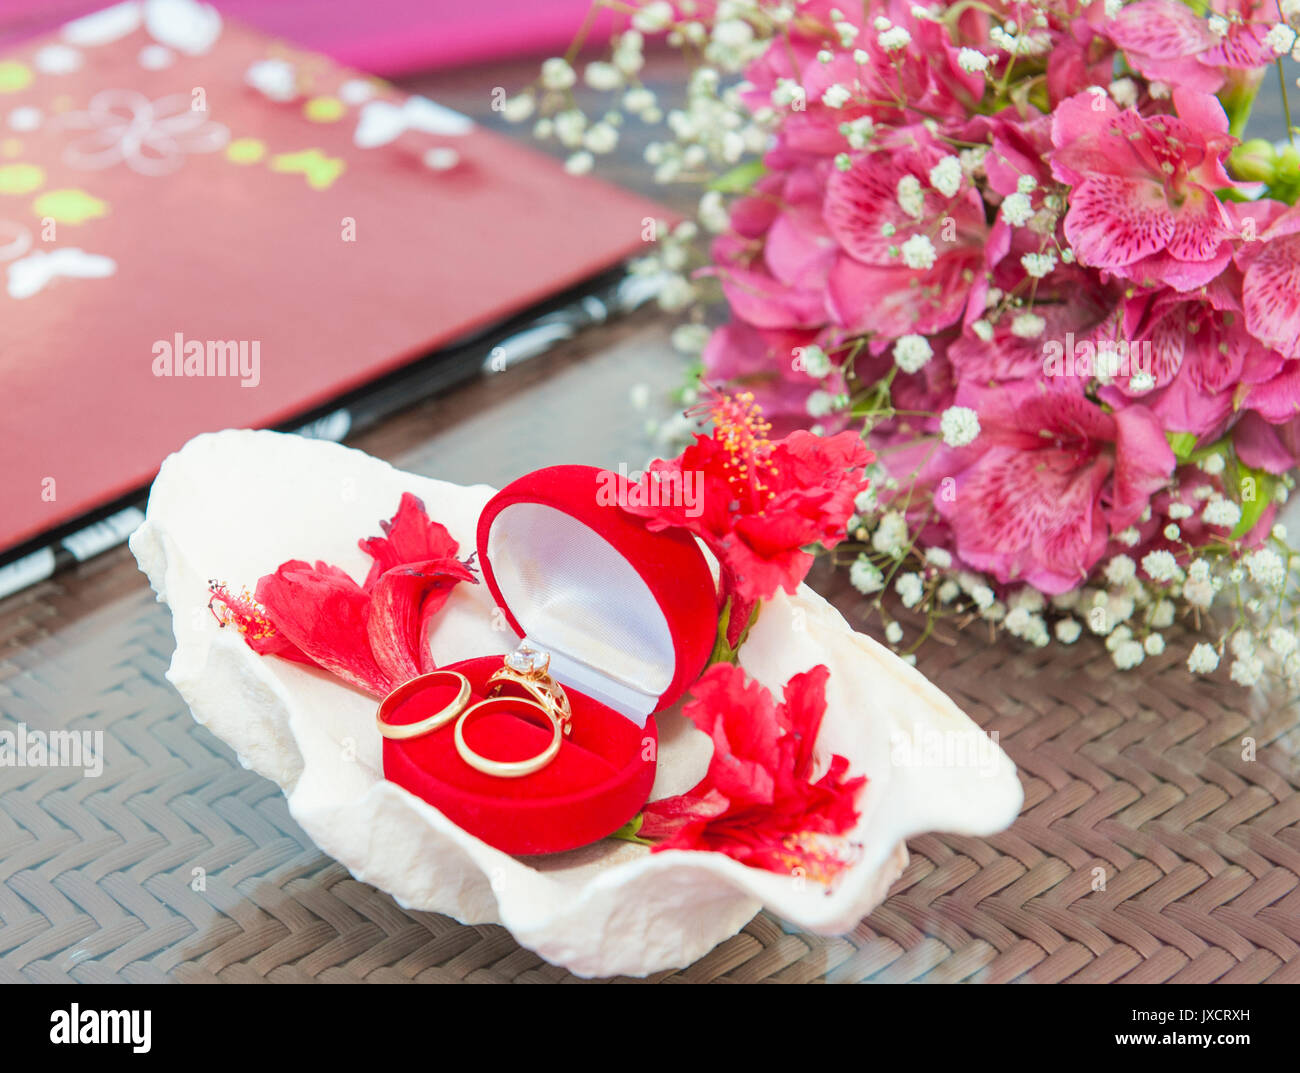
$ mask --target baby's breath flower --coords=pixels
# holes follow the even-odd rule
[[[853,563],[850,568],[850,582],[855,589],[865,595],[870,595],[880,591],[884,584],[882,573],[865,554],[861,554]]]
[[[1234,656],[1242,658],[1254,655],[1255,649],[1255,643],[1253,635],[1245,629],[1239,629],[1230,639],[1229,646]]]
[[[1046,326],[1044,318],[1037,314],[1026,312],[1017,315],[1013,320],[1011,326],[1011,333],[1020,338],[1030,339],[1040,337]]]
[[[1217,669],[1219,662],[1219,656],[1216,650],[1208,643],[1202,642],[1195,645],[1189,655],[1187,662],[1188,669],[1192,672],[1198,674],[1208,674]]]
[[[1143,644],[1135,640],[1130,639],[1124,641],[1116,646],[1112,653],[1112,660],[1119,669],[1124,670],[1131,669],[1142,663],[1146,655]]]
[[[810,392],[805,402],[805,411],[814,418],[824,417],[832,413],[837,409],[835,395],[821,389]]]
[[[877,37],[877,41],[881,48],[887,51],[897,51],[905,48],[911,41],[911,35],[905,28],[895,26],[881,32]]]
[[[945,549],[938,547],[929,547],[925,553],[925,558],[927,562],[941,569],[947,569],[951,567],[953,562],[952,555]]]
[[[708,231],[717,234],[726,231],[729,226],[729,216],[724,203],[722,194],[718,191],[711,190],[702,195],[700,199],[698,213],[699,220]]]
[[[691,282],[679,274],[669,274],[665,280],[658,294],[658,301],[660,308],[667,312],[674,312],[686,308],[695,299],[695,291]]]
[[[990,66],[990,58],[972,47],[962,47],[958,54],[958,64],[965,71],[969,73],[983,72]]]
[[[686,354],[698,354],[702,352],[709,339],[711,333],[707,325],[687,323],[677,326],[673,331],[670,338],[673,346],[680,352]]]
[[[1112,82],[1109,87],[1110,96],[1120,108],[1134,107],[1137,102],[1137,86],[1131,78],[1123,77]]]
[[[909,535],[907,523],[900,512],[891,511],[883,515],[872,537],[872,545],[875,551],[900,559],[908,542]]]
[[[940,420],[940,430],[944,443],[950,447],[957,448],[966,446],[975,440],[980,431],[978,415],[973,409],[961,406],[952,406],[944,411]]]
[[[886,626],[885,633],[886,640],[892,645],[898,644],[903,639],[903,630],[901,625],[894,620]]]
[[[569,148],[575,148],[580,144],[587,125],[587,121],[583,113],[575,109],[568,109],[557,114],[554,118],[555,133],[561,144]]]
[[[1152,609],[1149,620],[1151,625],[1157,629],[1165,629],[1173,624],[1177,607],[1171,600],[1162,598],[1156,602]]]
[[[801,107],[805,97],[805,92],[801,84],[793,79],[782,77],[777,79],[776,83],[771,93],[772,104],[776,107]]]
[[[634,115],[639,115],[656,106],[656,98],[654,92],[644,87],[635,87],[627,91],[622,98],[622,103],[625,110]]]
[[[896,195],[899,206],[910,216],[916,219],[920,219],[924,213],[924,196],[920,181],[916,176],[908,174],[899,179],[897,186]]]
[[[583,138],[583,146],[592,153],[601,154],[611,153],[616,147],[618,142],[618,132],[611,124],[600,122],[588,129]]]
[[[930,238],[926,235],[916,234],[904,242],[901,248],[902,258],[906,266],[915,270],[927,270],[932,267],[937,259],[937,252]]]
[[[1158,583],[1168,582],[1178,577],[1181,571],[1174,556],[1169,550],[1159,549],[1149,552],[1142,560],[1142,569],[1151,578]]]
[[[1152,633],[1146,637],[1143,643],[1143,647],[1147,655],[1155,657],[1162,654],[1166,646],[1164,638],[1160,633]]]
[[[851,91],[842,84],[837,83],[830,86],[822,95],[822,102],[829,107],[836,109],[842,108],[852,97]]]
[[[1041,253],[1027,253],[1021,256],[1021,263],[1027,273],[1031,278],[1040,279],[1048,275],[1057,267],[1057,256],[1052,250]]]
[[[1300,645],[1300,641],[1294,631],[1277,625],[1268,634],[1268,644],[1270,649],[1279,656],[1284,658],[1295,652]]]
[[[1218,496],[1208,502],[1202,513],[1202,517],[1206,523],[1213,526],[1230,528],[1235,527],[1241,518],[1241,509],[1235,502]]]
[[[1255,685],[1261,678],[1264,667],[1261,659],[1254,656],[1247,656],[1234,659],[1230,669],[1230,679],[1238,684],[1247,687]]]
[[[632,22],[636,29],[645,33],[654,33],[664,30],[674,22],[675,14],[672,4],[666,0],[653,0],[655,1],[641,6],[632,18]]]
[[[1082,627],[1078,621],[1070,616],[1058,621],[1055,626],[1055,634],[1059,642],[1067,645],[1075,643],[1081,635]]]
[[[831,360],[822,347],[812,344],[801,348],[800,355],[802,370],[810,376],[820,379],[828,375],[831,370]]]
[[[895,344],[893,354],[896,365],[905,373],[916,373],[931,359],[933,352],[931,345],[923,335],[909,334],[899,338]]]
[[[502,109],[502,115],[509,122],[521,122],[527,119],[533,114],[535,103],[532,94],[524,93],[506,100]]]
[[[1287,565],[1277,552],[1269,548],[1262,548],[1245,555],[1243,560],[1252,581],[1266,588],[1279,589],[1287,578]]]
[[[1018,191],[1007,196],[1002,202],[1001,211],[1004,220],[1013,227],[1021,227],[1028,223],[1034,212],[1032,204],[1027,194]]]
[[[585,150],[573,154],[567,158],[564,164],[565,171],[573,175],[581,175],[589,173],[594,165],[594,159],[591,153]]]
[[[576,81],[576,73],[568,61],[560,57],[553,57],[544,61],[541,70],[541,82],[544,88],[555,91],[564,90],[573,86]]]
[[[851,148],[858,149],[864,149],[875,132],[874,123],[868,115],[841,124],[839,128],[840,132],[848,141]]]
[[[909,572],[898,576],[895,582],[895,588],[904,606],[910,609],[919,604],[923,596],[924,588],[923,580],[920,575],[914,572]]]
[[[1117,554],[1107,564],[1105,568],[1105,576],[1110,583],[1117,586],[1123,585],[1136,577],[1136,565],[1133,559],[1123,554]]]
[[[946,197],[954,197],[959,191],[963,178],[963,174],[959,158],[949,154],[932,167],[929,174],[931,185],[938,191]]]
[[[587,85],[599,91],[610,91],[620,88],[624,81],[624,75],[614,64],[604,61],[594,61],[587,64],[584,71],[584,79]]]

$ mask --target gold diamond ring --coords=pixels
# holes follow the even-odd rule
[[[560,723],[564,734],[569,734],[572,715],[569,701],[562,687],[549,673],[550,655],[524,644],[504,657],[503,666],[488,677],[489,697],[502,696],[507,687],[514,686],[540,705]]]

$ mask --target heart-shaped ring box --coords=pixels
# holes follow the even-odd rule
[[[550,657],[550,674],[565,688],[573,711],[572,730],[554,761],[539,771],[519,778],[500,778],[474,770],[456,753],[452,722],[422,737],[383,740],[384,776],[435,806],[457,825],[504,852],[527,855],[559,852],[594,842],[626,824],[645,804],[654,781],[658,735],[653,715],[678,700],[703,671],[714,646],[718,614],[717,590],[707,563],[694,538],[682,530],[649,531],[644,520],[620,508],[630,487],[623,477],[594,467],[566,465],[540,469],[512,482],[485,505],[477,529],[478,562],[489,590],[517,635]],[[486,712],[465,727],[465,739],[473,751],[496,760],[522,759],[541,753],[553,734],[539,714],[535,722],[503,710]],[[397,724],[415,722],[452,701],[456,689],[436,680],[426,686],[417,678],[385,701],[384,719]],[[471,658],[443,667],[466,675],[476,700],[488,695],[487,677],[503,665],[501,655]]]

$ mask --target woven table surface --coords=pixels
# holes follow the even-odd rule
[[[1193,677],[1182,667],[1188,643],[1173,631],[1169,650],[1132,673],[1118,674],[1098,640],[1040,651],[970,630],[925,645],[918,666],[1002,744],[1021,772],[1026,804],[1014,827],[990,839],[927,835],[910,841],[911,861],[886,902],[844,938],[798,934],[765,912],[698,963],[651,979],[701,981],[1300,981],[1300,703]],[[538,981],[575,979],[517,945],[505,930],[403,909],[317,850],[295,824],[276,785],[240,767],[227,746],[196,724],[164,676],[173,647],[170,617],[122,549],[0,604],[0,714],[31,727],[104,731],[103,775],[85,779],[80,769],[0,768],[0,980]],[[529,468],[573,458],[639,469],[649,449],[628,401],[630,383],[666,388],[681,374],[654,314],[588,333],[580,346],[423,406],[360,438],[358,445],[409,469],[453,480],[501,483]],[[821,568],[812,580],[858,623],[866,601]],[[584,407],[583,420],[560,419],[576,401]]]
[[[1142,981],[1300,982],[1300,699],[1190,677],[1183,664],[1190,641],[1171,629],[1167,652],[1122,675],[1097,639],[1041,651],[972,630],[930,641],[919,653],[919,667],[1000,742],[1017,766],[1026,792],[1023,813],[1009,830],[988,840],[930,834],[909,842],[911,860],[886,901],[846,937],[800,934],[765,912],[691,967],[650,977],[657,981]],[[100,777],[84,778],[80,769],[0,768],[0,981],[575,981],[492,926],[465,926],[437,914],[408,912],[316,849],[291,818],[278,787],[242,768],[225,745],[196,724],[164,676],[173,650],[171,622],[122,548],[0,603],[0,728],[103,730],[106,756]],[[653,451],[628,400],[631,384],[646,384],[655,400],[680,381],[683,366],[667,345],[667,318],[646,314],[588,332],[544,358],[415,408],[350,442],[411,471],[465,483],[502,483],[534,467],[570,460],[638,469]],[[434,96],[484,119],[494,85],[516,86],[531,75],[523,67],[435,80]],[[820,567],[811,580],[858,625],[866,601]],[[642,172],[629,151],[626,178]]]

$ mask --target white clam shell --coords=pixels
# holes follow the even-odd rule
[[[639,975],[687,965],[742,928],[763,905],[798,927],[824,934],[847,933],[884,897],[906,863],[905,839],[928,830],[985,836],[1008,826],[1019,812],[1023,793],[1012,764],[978,727],[920,673],[850,626],[809,588],[769,601],[740,655],[745,671],[778,693],[789,676],[823,662],[832,670],[818,756],[840,753],[871,780],[859,801],[863,814],[852,837],[863,848],[829,893],[816,881],[750,869],[720,854],[680,851],[652,854],[645,848],[613,839],[552,857],[520,859],[503,854],[447,821],[436,809],[383,778],[374,702],[323,674],[251,652],[236,631],[219,628],[208,610],[208,579],[220,579],[238,591],[290,558],[331,561],[361,580],[370,563],[356,543],[394,513],[401,493],[411,490],[469,553],[478,515],[493,490],[485,486],[464,487],[417,476],[340,445],[267,432],[229,431],[197,437],[166,461],[151,491],[146,520],[131,538],[131,548],[161,600],[171,607],[177,644],[168,675],[197,720],[233,747],[244,764],[281,785],[293,817],[320,848],[409,908],[446,913],[465,923],[501,922],[523,946],[582,976]],[[431,644],[438,663],[511,649],[515,638],[499,624],[486,586],[461,585],[447,604]],[[709,741],[678,714],[663,715],[655,799],[686,790],[704,773]],[[899,743],[928,741],[949,746],[910,764]]]

